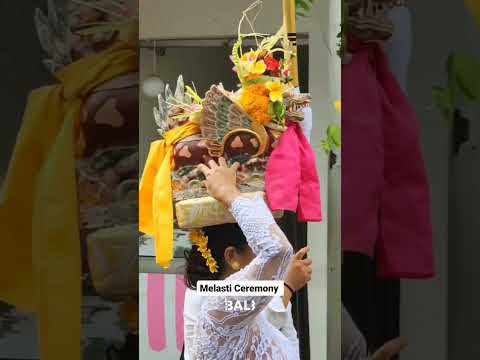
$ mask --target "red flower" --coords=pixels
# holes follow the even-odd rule
[[[278,69],[280,65],[279,61],[272,57],[273,56],[269,56],[264,58],[264,61],[267,67],[267,70],[272,71],[274,71]]]

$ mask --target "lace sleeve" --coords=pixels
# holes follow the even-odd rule
[[[185,293],[184,304],[184,312],[183,316],[184,330],[184,360],[194,360],[194,352],[195,329],[199,312],[201,308],[202,298],[197,296],[196,292],[188,288],[187,288]]]
[[[256,256],[248,266],[227,278],[226,280],[284,280],[293,252],[292,248],[288,240],[276,223],[269,209],[261,197],[250,199],[243,197],[238,197],[232,205],[230,210],[241,228],[251,248]],[[223,297],[209,297],[202,309],[203,314],[217,325],[224,328],[230,326],[240,327],[261,312],[268,304],[272,297],[250,297],[244,296],[239,298]],[[255,301],[255,308],[251,310],[240,310],[226,311],[225,304],[227,300],[234,301],[239,300],[251,302]]]
[[[341,322],[342,327],[341,332],[341,355],[342,359],[349,360],[367,360],[367,347],[365,339],[353,321],[346,309],[342,306]]]

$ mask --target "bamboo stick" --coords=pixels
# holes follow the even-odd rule
[[[293,80],[292,82],[295,87],[299,86],[298,68],[297,53],[297,44],[296,21],[296,9],[295,0],[283,0],[283,11],[284,23],[286,27],[287,34],[291,44],[291,51],[296,55],[291,58],[291,76]]]

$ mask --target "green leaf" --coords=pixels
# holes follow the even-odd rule
[[[279,78],[266,76],[262,76],[255,79],[244,81],[243,85],[246,86],[255,84],[260,83],[262,83],[270,81],[275,81]]]
[[[286,109],[286,107],[284,103],[280,101],[277,101],[273,103],[273,112],[275,116],[278,120],[283,121],[285,117]]]
[[[299,9],[300,8],[307,12],[310,10],[311,6],[307,1],[303,0],[298,0],[296,1],[297,9]]]
[[[299,16],[304,17],[308,16],[310,12],[313,5],[314,0],[295,0],[296,8],[296,14]]]
[[[333,151],[337,151],[340,149],[341,145],[341,128],[337,125],[333,124],[329,126],[328,127],[326,131],[326,139],[322,140],[320,144],[323,149],[326,153],[328,155]]]
[[[453,53],[449,59],[449,86],[453,81],[455,84],[454,89],[461,92],[468,101],[480,101],[480,60],[473,56],[461,53]]]
[[[432,91],[433,99],[436,106],[442,113],[444,117],[448,120],[452,120],[454,111],[454,103],[452,97],[452,92],[448,89],[439,86],[435,86]]]
[[[434,86],[432,89],[432,95],[434,104],[441,112],[446,119],[451,123],[454,119],[454,113],[455,109],[461,106],[461,102],[480,103],[480,59],[469,54],[458,52],[454,52],[449,55],[446,63],[447,77],[447,87]]]
[[[270,102],[269,101],[268,112],[269,114],[272,118],[275,117],[274,107],[274,103]]]
[[[455,57],[453,53],[448,56],[446,64],[447,76],[447,82],[448,86],[446,90],[449,92],[449,96],[453,103],[459,97],[459,93],[460,94],[456,80],[455,67]]]
[[[330,125],[327,129],[327,137],[331,143],[336,147],[334,148],[340,148],[341,146],[341,129],[339,126],[335,125]]]
[[[327,140],[322,140],[321,142],[321,146],[327,155],[329,155],[332,150],[330,145]]]

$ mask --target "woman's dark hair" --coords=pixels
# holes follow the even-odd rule
[[[208,239],[208,248],[210,249],[212,256],[216,261],[218,266],[218,271],[215,273],[211,273],[206,263],[206,260],[198,250],[197,246],[193,245],[190,251],[186,249],[184,255],[186,260],[185,277],[186,286],[191,289],[195,289],[197,281],[202,280],[219,280],[226,268],[226,263],[224,257],[224,253],[225,249],[231,246],[241,253],[248,249],[248,244],[244,235],[238,224],[225,224],[202,228]]]

